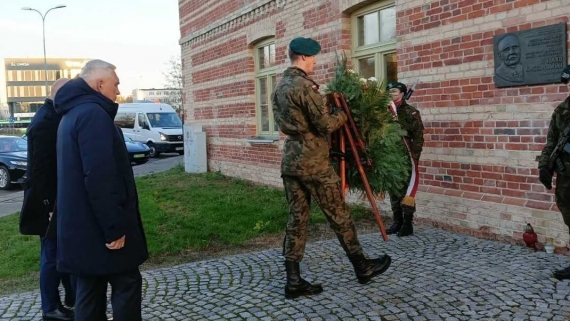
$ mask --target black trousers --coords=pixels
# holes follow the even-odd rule
[[[41,243],[40,268],[40,289],[43,312],[50,312],[56,310],[61,304],[59,289],[60,280],[63,285],[65,290],[65,303],[74,303],[73,299],[75,298],[75,288],[72,284],[70,276],[71,275],[58,272],[56,266],[57,239],[40,237]]]
[[[104,276],[88,277],[77,277],[77,281],[75,313],[75,321],[103,321],[107,320],[106,316],[107,290],[107,284],[111,284],[111,301],[114,321],[142,321],[141,312],[142,280],[140,271],[137,269],[129,272]]]

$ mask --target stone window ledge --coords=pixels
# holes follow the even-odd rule
[[[269,145],[274,144],[274,143],[279,141],[279,138],[277,137],[263,136],[254,136],[256,137],[251,137],[247,139],[247,142],[251,144],[252,145]]]

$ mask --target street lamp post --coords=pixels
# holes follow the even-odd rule
[[[58,5],[58,6],[51,8],[44,13],[46,14],[42,14],[40,11],[33,8],[27,7],[23,7],[22,10],[33,11],[37,12],[41,16],[42,20],[43,40],[44,62],[44,70],[45,84],[46,96],[48,95],[48,91],[47,62],[46,52],[45,37],[45,19],[48,13],[52,10],[66,7],[66,5]]]

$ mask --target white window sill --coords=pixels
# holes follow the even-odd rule
[[[249,143],[252,145],[269,145],[273,144],[278,141],[279,141],[279,137],[263,136],[256,136],[254,137],[248,138],[247,141]]]

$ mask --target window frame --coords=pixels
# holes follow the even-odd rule
[[[352,64],[356,72],[361,73],[359,60],[371,57],[373,57],[375,63],[374,70],[375,76],[380,83],[384,82],[387,75],[385,55],[397,53],[397,36],[392,40],[361,46],[358,45],[359,37],[358,18],[367,14],[380,11],[391,7],[395,7],[395,0],[391,0],[389,1],[382,1],[378,3],[367,6],[356,11],[351,15],[352,37]]]
[[[256,131],[258,136],[277,137],[279,136],[279,130],[276,128],[271,101],[271,95],[276,84],[277,86],[277,78],[278,64],[274,63],[274,65],[260,69],[259,59],[260,61],[259,49],[268,46],[272,45],[276,46],[275,37],[269,37],[257,42],[253,47],[254,52],[253,53],[255,73],[255,99],[256,121]],[[269,127],[268,131],[263,130],[262,125],[262,118],[260,89],[260,81],[262,78],[266,78],[266,96],[268,109]],[[271,78],[276,77],[275,84],[272,84]]]

